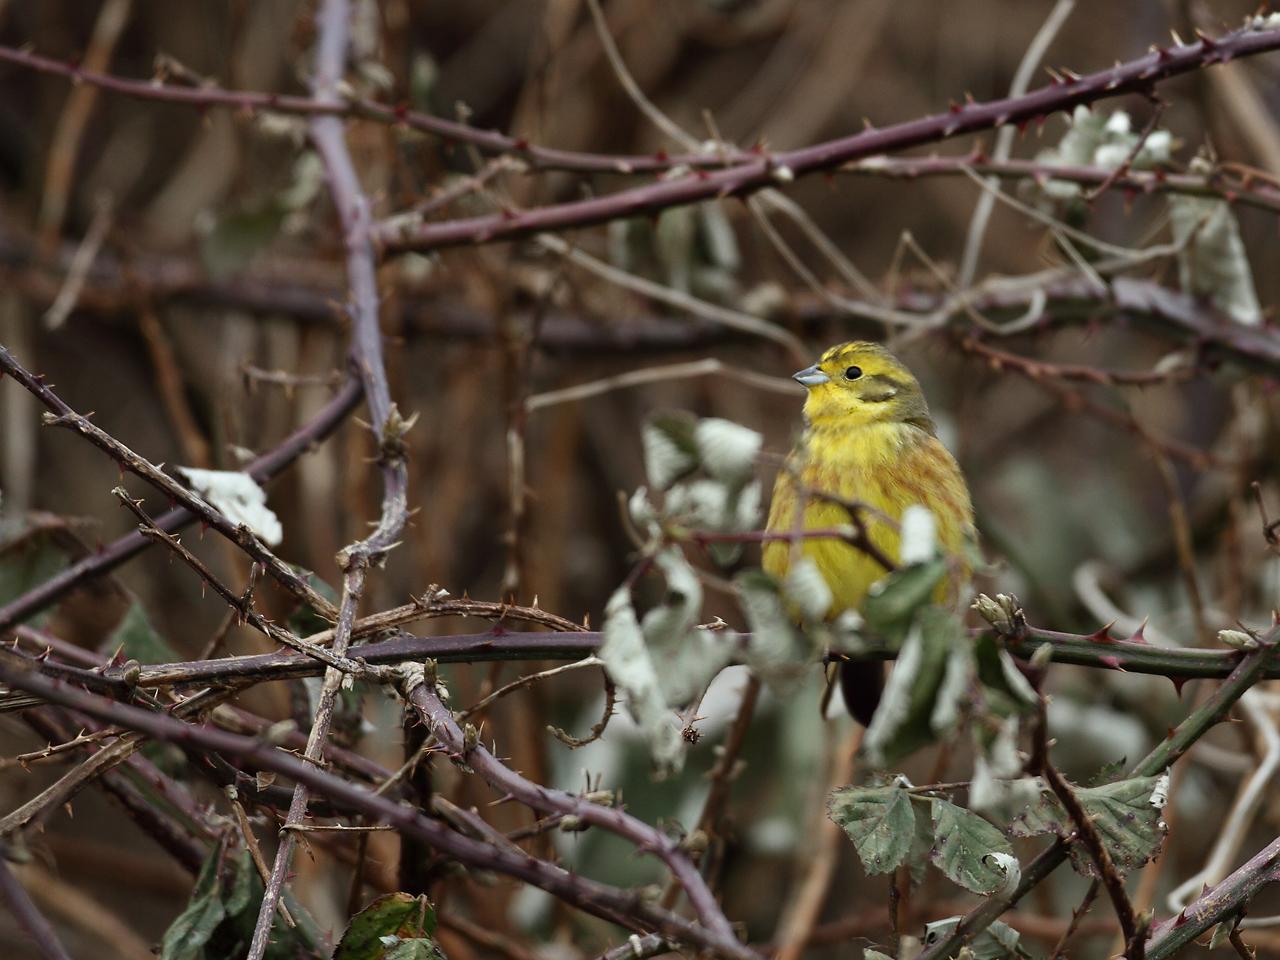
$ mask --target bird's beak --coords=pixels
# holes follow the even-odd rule
[[[793,379],[808,388],[830,382],[830,378],[815,364],[793,374]]]

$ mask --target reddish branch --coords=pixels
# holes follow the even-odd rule
[[[6,859],[8,852],[6,846],[0,844],[0,896],[6,901],[10,911],[32,942],[42,960],[70,960],[70,956],[60,942],[52,926],[32,900],[11,870]]]
[[[494,131],[487,131],[397,105],[386,104],[365,98],[345,98],[322,101],[306,96],[223,89],[214,85],[176,86],[153,80],[129,79],[95,71],[19,48],[0,46],[0,60],[30,70],[62,77],[73,83],[88,83],[112,93],[143,100],[205,108],[225,108],[250,116],[258,112],[313,117],[362,118],[413,129],[439,137],[446,145],[464,144],[489,154],[512,154],[533,169],[624,174],[667,171],[677,166],[715,168],[751,157],[735,149],[698,154],[608,155],[541,147]]]
[[[730,196],[740,197],[806,175],[835,169],[849,162],[1011,124],[1025,124],[1105,98],[1136,92],[1147,93],[1160,81],[1215,64],[1280,48],[1280,30],[1241,29],[1217,39],[1204,37],[1194,43],[1155,50],[1145,56],[1086,76],[1069,75],[1029,94],[980,103],[953,104],[950,111],[787,152],[760,155],[752,161],[713,171],[698,170],[684,177],[620,191],[601,197],[532,209],[436,223],[395,222],[380,228],[375,237],[388,252],[437,249],[450,246],[516,239],[544,231],[560,231],[624,218],[656,214],[665,209]]]

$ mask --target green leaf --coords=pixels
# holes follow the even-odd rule
[[[945,736],[957,728],[962,711],[970,700],[970,689],[977,675],[977,666],[972,644],[967,636],[958,634],[952,642],[947,657],[944,674],[937,693],[930,716],[930,727],[937,736]]]
[[[666,590],[662,603],[647,611],[641,622],[645,642],[650,645],[677,647],[697,621],[703,601],[703,589],[697,574],[680,549],[673,546],[661,550],[654,558],[654,564],[666,579]]]
[[[937,607],[926,607],[920,611],[903,644],[895,668],[890,674],[880,704],[864,737],[863,749],[868,762],[877,767],[887,767],[935,739],[932,721],[937,695],[943,679],[950,653],[955,645],[968,642],[962,623],[953,613]]]
[[[757,568],[739,573],[733,580],[752,637],[745,653],[747,664],[777,691],[788,692],[804,679],[820,651],[794,623],[776,582]]]
[[[698,466],[698,451],[694,435],[697,422],[692,415],[682,412],[666,412],[652,415],[643,426],[642,437],[646,473],[650,486],[656,490],[665,491],[676,481],[692,472]]]
[[[252,863],[249,850],[242,848],[236,860],[235,873],[231,889],[225,903],[228,916],[235,916],[244,912],[250,903],[254,903],[254,913],[256,918],[257,908],[256,901],[261,899],[263,892],[260,888],[255,898],[255,879],[261,886],[261,881]]]
[[[1020,934],[1002,921],[996,920],[974,938],[968,946],[975,960],[1013,960],[1029,955],[1019,946]],[[955,916],[943,920],[927,923],[924,942],[927,947],[943,939],[953,931],[960,921],[961,917]]]
[[[933,799],[932,804],[932,818],[934,826],[934,845],[929,858],[949,879],[974,893],[988,895],[1001,888],[1006,883],[1006,874],[991,854],[1002,854],[1013,858],[1012,848],[1004,834],[977,814],[942,799]]]
[[[844,788],[832,792],[828,804],[829,817],[845,831],[853,842],[867,874],[873,875],[893,872],[904,862],[912,846],[916,820],[909,793],[900,786],[884,787]]]
[[[402,941],[383,954],[385,960],[446,960],[445,955],[433,939],[416,938]]]
[[[165,933],[161,943],[160,960],[202,960],[204,947],[226,915],[226,907],[222,899],[222,885],[219,873],[223,851],[219,845],[205,860],[186,908],[173,922]]]
[[[782,587],[789,605],[806,621],[821,621],[826,617],[833,603],[832,591],[813,558],[802,554],[797,560],[789,565]]]
[[[1158,854],[1165,832],[1161,809],[1153,804],[1152,800],[1159,777],[1136,777],[1096,787],[1078,789],[1076,793],[1099,833],[1118,870],[1124,874],[1141,867]],[[1093,865],[1086,855],[1086,873],[1093,875]]]
[[[1235,215],[1227,201],[1218,198],[1172,195],[1168,199],[1171,226],[1175,242],[1182,245],[1177,254],[1180,285],[1185,292],[1208,299],[1221,312],[1241,324],[1258,326],[1262,321],[1262,311],[1256,294],[1250,265]],[[1191,165],[1192,172],[1211,174],[1213,166],[1198,157]]]
[[[978,667],[978,678],[982,685],[986,712],[999,718],[1026,713],[1039,702],[1036,694],[997,639],[990,634],[984,634],[973,641]]]
[[[673,722],[654,662],[645,644],[645,638],[632,603],[629,589],[625,586],[617,589],[606,605],[603,638],[599,654],[609,675],[626,694],[627,707],[646,738],[656,769],[663,775],[679,770],[683,765],[684,749],[680,734]]]
[[[351,919],[333,955],[333,960],[391,960],[394,956],[400,960],[422,957],[431,960],[444,956],[437,949],[436,953],[415,953],[393,954],[393,950],[418,940],[431,944],[429,939],[436,927],[436,915],[426,897],[397,892],[379,897]]]
[[[1165,832],[1161,809],[1152,802],[1160,777],[1136,777],[1095,787],[1075,787],[1074,792],[1084,810],[1092,821],[1118,870],[1124,875],[1142,866],[1158,854]],[[1065,838],[1076,832],[1072,820],[1054,793],[1039,779],[1040,795],[1010,822],[1010,830],[1014,836],[1023,837],[1050,834]],[[1095,876],[1097,870],[1083,845],[1078,842],[1071,847],[1073,865],[1081,874]]]
[[[901,567],[872,586],[864,603],[863,614],[868,624],[876,631],[892,638],[901,638],[915,613],[931,601],[938,584],[946,572],[946,561],[940,558],[932,561]]]
[[[142,604],[135,600],[108,638],[107,649],[113,651],[120,647],[125,658],[137,660],[141,663],[160,663],[171,662],[181,659],[164,638],[154,629]]]
[[[909,851],[908,862],[911,873],[911,882],[913,886],[918,886],[924,882],[934,841],[932,818],[931,798],[912,794],[914,818],[914,828]]]

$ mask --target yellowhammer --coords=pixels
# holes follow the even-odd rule
[[[832,347],[813,365],[793,375],[809,392],[804,406],[805,430],[776,481],[768,522],[769,532],[780,533],[831,528],[852,522],[848,507],[821,494],[873,507],[861,514],[870,540],[890,561],[899,562],[899,532],[896,526],[907,507],[918,503],[934,514],[939,547],[964,562],[966,540],[973,536],[973,514],[967,485],[955,460],[937,437],[922,390],[912,373],[880,344],[856,341]],[[781,539],[765,543],[762,566],[775,577],[785,577],[795,551],[813,560],[834,597],[830,616],[861,607],[871,585],[887,573],[878,562],[855,546],[837,538],[810,538],[791,543]],[[839,670],[842,695],[852,715],[867,726],[878,703],[885,673],[880,662],[845,662]],[[939,586],[938,602],[948,600],[967,576],[967,569],[959,569]]]

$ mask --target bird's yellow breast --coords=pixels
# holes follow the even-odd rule
[[[852,516],[845,506],[805,492],[818,491],[870,506],[897,523],[908,506],[919,504],[934,514],[939,545],[944,552],[964,559],[966,542],[973,534],[973,515],[967,487],[955,459],[932,433],[915,424],[898,421],[851,425],[836,423],[811,425],[776,481],[768,523],[770,531],[814,530],[849,524]],[[885,569],[863,552],[839,539],[804,539],[799,550],[814,561],[834,596],[832,615],[861,606],[870,586],[885,575]],[[869,511],[862,511],[871,541],[890,559],[897,563],[900,546],[898,529]],[[790,542],[772,540],[763,547],[763,566],[772,576],[786,576],[792,555]],[[956,587],[944,583],[939,600]],[[796,517],[803,502],[803,516]]]

